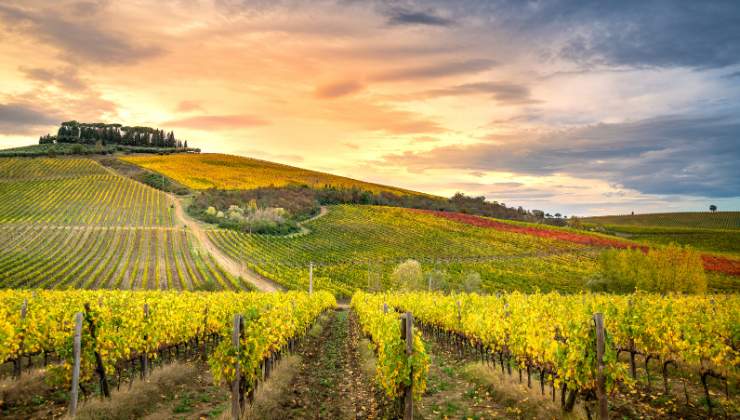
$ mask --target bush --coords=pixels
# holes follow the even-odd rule
[[[449,275],[443,270],[437,269],[428,274],[428,280],[431,284],[431,289],[435,291],[441,291],[445,293],[449,293],[450,291]]]
[[[418,261],[412,260],[410,259],[398,265],[391,275],[392,287],[397,290],[413,291],[414,290],[424,290],[425,288],[421,266]]]
[[[481,285],[482,283],[480,274],[476,272],[470,272],[465,275],[460,288],[462,292],[469,293],[479,293],[481,290]]]
[[[619,293],[629,293],[639,290],[660,293],[704,293],[707,288],[707,281],[700,253],[688,247],[672,244],[664,248],[651,250],[647,254],[637,249],[618,250],[614,249],[603,252],[599,258],[600,276],[592,280],[586,285],[590,290]]]

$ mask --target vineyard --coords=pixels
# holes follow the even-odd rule
[[[0,238],[4,245],[0,253],[0,286],[7,287],[148,289],[167,289],[188,290],[202,287],[206,284],[213,284],[215,288],[232,289],[246,289],[250,286],[232,276],[217,265],[209,254],[198,250],[193,243],[194,238],[186,230],[144,228],[132,229],[123,227],[78,229],[61,227],[52,229],[29,226],[0,227]]]
[[[672,213],[641,214],[637,215],[605,216],[582,218],[582,222],[605,225],[618,225],[652,227],[677,227],[707,229],[740,229],[740,212],[734,211],[726,212],[694,212]]]
[[[130,179],[115,175],[91,159],[1,158],[0,164],[0,238],[4,246],[0,250],[0,287],[149,289],[248,289],[252,287],[222,269],[188,231],[175,226],[172,202],[165,194]]]
[[[718,408],[730,417],[739,414],[740,407],[737,395],[740,376],[740,302],[736,295],[692,296],[665,296],[642,294],[627,296],[599,295],[522,294],[515,292],[497,296],[484,296],[473,294],[446,295],[429,293],[370,295],[359,293],[353,297],[353,306],[362,311],[379,311],[383,304],[412,313],[425,333],[425,339],[443,340],[453,344],[462,353],[470,353],[494,369],[500,368],[503,373],[517,368],[520,380],[525,372],[527,386],[532,388],[532,376],[536,376],[544,399],[546,384],[550,387],[553,400],[559,390],[563,410],[570,411],[577,397],[587,402],[621,392],[631,394],[644,379],[648,392],[654,387],[662,387],[660,393],[667,396],[678,393],[682,386],[689,405],[686,381],[702,386],[703,400],[710,412]],[[596,344],[598,332],[593,323],[598,313],[605,332],[603,353],[598,355]],[[644,365],[645,378],[638,378],[638,357]],[[651,380],[651,361],[660,376]],[[422,386],[424,379],[415,378]]]
[[[605,236],[593,236],[586,244],[559,239],[555,234],[572,234],[554,229],[547,231],[550,236],[528,235],[452,220],[428,212],[386,207],[360,206],[333,206],[327,215],[307,223],[308,234],[285,236],[253,235],[226,230],[208,230],[211,241],[225,253],[246,264],[249,268],[290,288],[306,289],[309,281],[309,266],[312,262],[315,287],[349,297],[355,288],[382,290],[389,286],[390,274],[399,263],[407,259],[415,259],[421,263],[424,272],[440,274],[452,285],[460,284],[469,273],[474,272],[481,276],[483,291],[581,291],[597,269],[595,258],[602,246],[597,240]],[[736,290],[737,282],[723,275],[710,275],[710,288],[718,290]],[[519,229],[518,225],[507,225]]]
[[[0,223],[85,225],[106,226],[172,226],[173,220],[167,198],[164,194],[129,179],[111,174],[94,161],[85,159],[43,159],[1,158],[0,163],[0,205]]]
[[[164,156],[128,156],[120,159],[163,174],[192,189],[203,189],[214,188],[232,190],[245,190],[263,187],[280,187],[288,185],[304,185],[320,188],[327,186],[343,188],[358,188],[374,192],[388,192],[402,195],[409,194],[422,194],[403,189],[360,181],[348,178],[245,157],[216,154],[181,154]]]
[[[222,251],[247,264],[250,268],[291,288],[307,288],[309,279],[308,265],[313,261],[315,283],[318,288],[347,296],[351,295],[355,288],[385,288],[388,284],[388,277],[398,263],[409,258],[417,259],[429,271],[436,269],[444,270],[451,283],[458,283],[467,272],[475,271],[481,275],[485,290],[550,290],[577,291],[582,289],[587,277],[595,268],[594,255],[587,246],[549,239],[543,239],[471,226],[400,208],[364,206],[335,206],[324,216],[306,224],[309,234],[288,237],[244,234],[228,230],[209,230],[210,238]]]
[[[200,351],[207,356],[216,382],[231,382],[236,380],[241,391],[248,393],[255,389],[262,366],[289,347],[295,339],[303,334],[320,313],[336,305],[334,298],[326,293],[310,295],[303,293],[267,294],[140,292],[94,291],[24,291],[0,290],[0,362],[13,362],[18,376],[22,359],[41,354],[46,364],[48,380],[61,388],[72,390],[71,413],[75,412],[78,387],[86,394],[98,384],[101,394],[109,397],[112,386],[119,386],[121,381],[134,379],[137,368],[144,377],[153,363],[183,351],[188,352]],[[234,316],[239,316],[242,325],[235,353],[231,340]]]

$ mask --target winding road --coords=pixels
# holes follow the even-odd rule
[[[190,231],[201,244],[206,251],[210,253],[217,262],[219,264],[233,276],[242,278],[246,281],[252,284],[259,290],[265,292],[273,292],[282,291],[285,289],[276,283],[248,269],[242,264],[228,256],[212,243],[205,230],[201,224],[186,214],[179,199],[171,194],[168,194],[174,206],[175,214],[176,219]]]

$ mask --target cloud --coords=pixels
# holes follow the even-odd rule
[[[426,97],[424,98],[436,97],[474,95],[482,94],[489,95],[498,102],[508,104],[530,104],[538,102],[530,97],[530,91],[528,87],[520,84],[508,82],[479,82],[458,85],[450,87],[428,90],[411,96],[412,98],[417,97]]]
[[[444,18],[431,13],[420,11],[416,11],[400,8],[396,8],[387,12],[389,25],[417,25],[440,26],[451,26],[454,22],[450,19]]]
[[[53,70],[41,68],[34,68],[20,67],[19,70],[25,74],[27,78],[32,80],[56,84],[71,91],[83,91],[88,88],[80,78],[77,69],[69,67],[59,70]]]
[[[60,119],[56,115],[51,115],[31,105],[22,103],[9,103],[5,104],[0,104],[0,134],[28,134],[41,127],[53,125],[59,123]]]
[[[480,143],[468,146],[446,146],[424,152],[389,155],[385,157],[385,163],[405,166],[410,170],[421,171],[428,169],[461,169],[471,171],[502,171],[539,176],[563,174],[588,179],[600,179],[647,194],[684,195],[707,197],[740,197],[740,168],[737,164],[740,159],[740,119],[729,117],[664,116],[659,118],[614,124],[598,124],[532,138],[522,135],[520,142]]]
[[[114,65],[131,64],[160,55],[164,52],[161,48],[154,46],[148,46],[138,45],[129,40],[126,34],[117,33],[100,26],[100,20],[96,16],[77,15],[67,18],[61,10],[30,11],[6,5],[0,5],[0,20],[8,27],[60,50],[60,57],[65,60],[76,64],[83,61],[101,65]],[[95,14],[97,10],[97,6],[90,9],[90,13]]]
[[[188,100],[184,100],[179,102],[176,108],[177,113],[178,112],[204,111],[204,109],[200,103],[201,102]]]
[[[212,130],[235,129],[264,126],[270,123],[261,117],[250,115],[202,115],[173,120],[162,123],[165,126],[171,126],[183,128],[189,128],[201,130]]]
[[[364,87],[359,81],[343,81],[317,87],[315,91],[315,96],[319,98],[326,99],[341,97],[355,93],[363,89]]]
[[[436,78],[466,74],[471,74],[483,72],[497,65],[494,60],[486,59],[471,59],[471,60],[447,62],[422,66],[400,68],[380,73],[373,77],[373,80],[383,82],[390,82]]]

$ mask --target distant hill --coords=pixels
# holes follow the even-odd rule
[[[582,222],[606,225],[636,226],[651,227],[693,228],[710,229],[740,229],[740,212],[736,211],[730,211],[726,212],[683,212],[612,216],[603,216],[582,218]]]
[[[528,211],[521,207],[508,207],[503,203],[486,200],[484,196],[472,197],[457,192],[451,199],[401,188],[362,181],[349,178],[246,157],[220,154],[181,154],[162,156],[122,156],[121,160],[164,175],[189,188],[196,190],[207,190],[212,189],[225,190],[229,200],[239,201],[238,191],[265,189],[301,189],[300,193],[308,200],[315,200],[323,204],[365,204],[459,212],[506,219],[551,223],[556,222],[563,223],[564,219],[545,218],[544,212],[537,210]],[[200,204],[211,201],[207,206],[219,207],[215,202],[220,200],[200,200]],[[280,191],[266,191],[267,195],[280,195]]]

